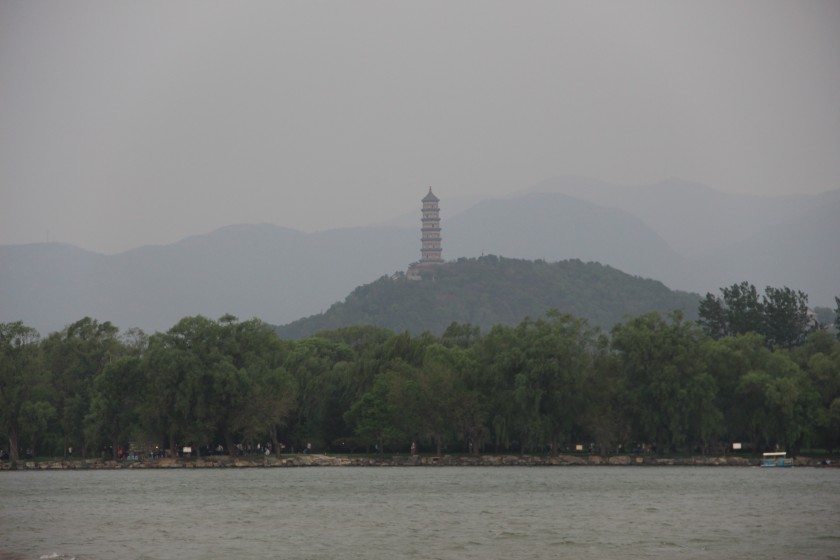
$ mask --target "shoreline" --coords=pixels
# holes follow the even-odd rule
[[[436,456],[384,455],[380,457],[344,455],[296,454],[278,457],[250,456],[243,457],[213,456],[197,458],[166,458],[141,460],[65,459],[34,461],[19,460],[16,470],[93,470],[215,468],[289,468],[312,467],[433,467],[437,466],[482,467],[526,466],[530,467],[571,466],[685,466],[754,467],[761,465],[761,457],[733,456],[704,456],[670,457],[623,455],[606,456],[561,454],[556,456],[518,455],[450,455]],[[793,464],[798,467],[840,468],[840,462],[829,458],[830,464],[825,464],[825,458],[809,457],[796,457]],[[0,472],[13,470],[9,461],[0,462]]]

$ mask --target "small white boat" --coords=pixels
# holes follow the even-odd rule
[[[787,457],[786,452],[782,451],[780,452],[769,452],[763,453],[763,457],[761,467],[792,467],[793,463],[792,459]]]

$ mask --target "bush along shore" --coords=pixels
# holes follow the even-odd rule
[[[561,454],[556,456],[534,455],[383,455],[376,456],[357,455],[294,454],[268,457],[255,456],[245,457],[215,456],[196,458],[167,458],[131,461],[125,460],[86,459],[23,461],[18,462],[15,467],[21,470],[97,470],[136,469],[215,468],[271,468],[294,467],[424,467],[444,466],[487,467],[521,466],[530,467],[553,466],[715,466],[752,467],[761,465],[761,458],[754,456],[683,456],[677,457],[638,455],[614,455],[610,456]],[[794,459],[794,466],[817,467],[840,467],[840,462],[822,458],[801,456]],[[1,462],[0,470],[12,470],[11,462]]]

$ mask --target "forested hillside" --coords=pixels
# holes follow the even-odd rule
[[[594,326],[609,328],[628,317],[647,312],[681,310],[689,318],[695,318],[699,295],[670,290],[660,282],[632,276],[605,265],[571,260],[553,263],[503,258],[492,256],[462,259],[439,266],[422,281],[410,281],[403,277],[383,277],[372,283],[357,288],[342,302],[335,304],[324,313],[299,320],[277,328],[278,335],[285,338],[302,338],[321,330],[364,324],[383,327],[399,332],[419,333],[425,331],[441,334],[451,322],[468,323],[486,329],[496,324],[515,324],[527,317],[538,317],[553,309],[587,319]]]

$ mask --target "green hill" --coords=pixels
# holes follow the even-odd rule
[[[469,323],[485,329],[497,324],[516,324],[526,317],[540,317],[551,309],[585,318],[593,325],[609,328],[628,317],[651,311],[682,310],[688,318],[696,318],[699,295],[670,290],[660,282],[629,275],[613,268],[598,263],[569,260],[552,263],[486,256],[481,258],[461,259],[435,267],[433,277],[427,274],[422,281],[411,281],[402,276],[385,277],[357,288],[342,302],[334,304],[327,311],[276,328],[280,337],[296,339],[308,336],[318,331],[356,325],[375,325],[397,331],[442,333],[451,322]]]

